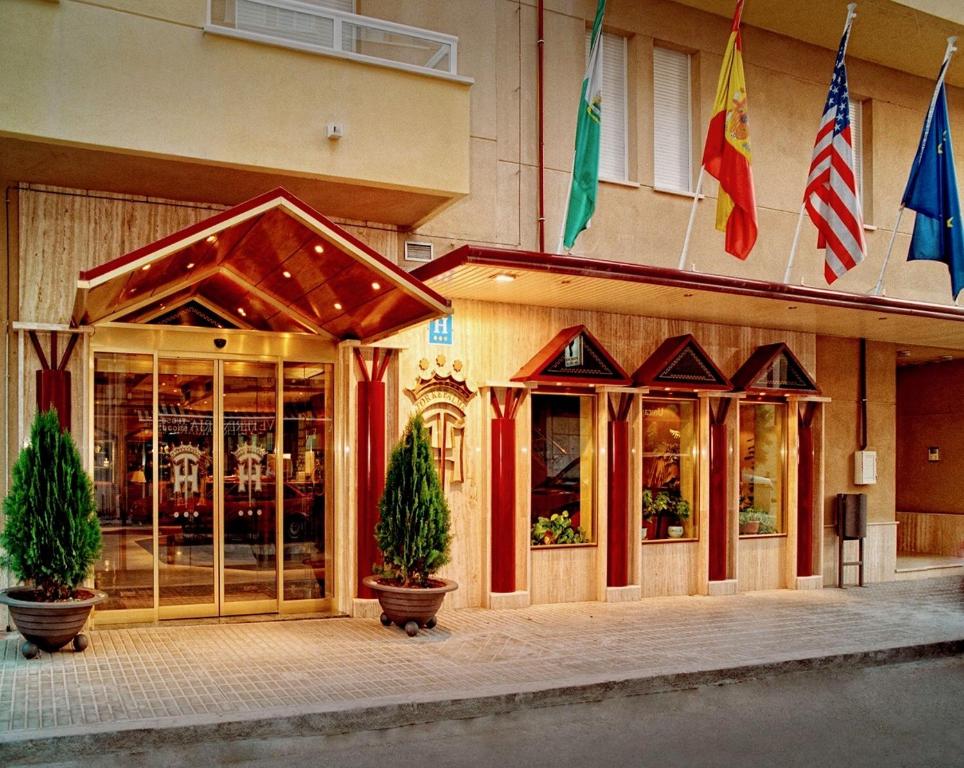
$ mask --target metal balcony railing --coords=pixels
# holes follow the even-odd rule
[[[296,0],[208,0],[208,16],[204,29],[208,32],[311,52],[348,58],[428,74],[457,77],[457,37],[432,31],[321,7]]]

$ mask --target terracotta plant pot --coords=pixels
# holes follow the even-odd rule
[[[445,594],[458,589],[458,584],[454,581],[446,579],[435,579],[441,586],[422,588],[410,588],[381,583],[376,575],[363,578],[363,584],[375,592],[383,612],[381,616],[382,624],[386,626],[392,623],[403,628],[409,636],[415,636],[421,627],[434,628],[436,621],[435,616],[443,601]]]
[[[740,534],[747,535],[752,535],[757,534],[759,530],[760,522],[756,520],[740,524]]]
[[[39,650],[54,652],[73,640],[75,651],[83,651],[87,646],[87,638],[80,633],[93,607],[107,598],[107,593],[90,589],[76,589],[78,599],[59,602],[45,602],[33,600],[34,591],[25,587],[11,587],[0,592],[0,603],[7,605],[13,622],[26,641],[20,650],[27,659],[36,656]]]

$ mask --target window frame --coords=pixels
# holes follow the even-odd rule
[[[693,432],[692,461],[692,499],[688,500],[690,504],[689,526],[693,535],[677,538],[669,537],[661,538],[655,537],[642,539],[642,544],[657,543],[696,542],[700,540],[700,524],[699,505],[701,482],[701,456],[700,449],[702,428],[699,401],[695,398],[680,396],[668,396],[664,397],[644,395],[640,397],[640,419],[641,425],[639,441],[640,465],[639,489],[641,493],[645,492],[647,450],[646,452],[647,408],[654,404],[689,404],[693,410],[690,418]],[[681,437],[680,451],[677,455],[681,465],[684,454]],[[643,527],[646,528],[646,519],[642,519]],[[687,498],[681,492],[681,498]]]
[[[789,518],[791,513],[788,486],[790,475],[790,467],[788,446],[791,410],[789,403],[785,400],[773,398],[763,398],[754,400],[740,401],[738,409],[739,420],[737,433],[738,495],[739,502],[737,511],[738,517],[743,512],[743,477],[744,465],[742,452],[743,420],[744,409],[770,406],[775,407],[782,421],[782,431],[778,443],[778,459],[781,464],[779,469],[780,477],[779,506],[775,532],[763,533],[737,533],[740,539],[784,537],[788,536]]]
[[[533,550],[544,550],[557,548],[594,547],[598,546],[598,495],[599,471],[598,464],[600,452],[598,444],[599,437],[596,423],[599,405],[596,393],[574,390],[557,390],[553,388],[539,388],[530,391],[529,424],[529,488],[528,492],[529,510],[528,522],[529,540],[529,548]],[[583,542],[555,544],[535,544],[532,540],[532,531],[537,516],[532,504],[534,487],[533,483],[532,464],[536,455],[534,444],[535,409],[534,405],[535,399],[535,398],[566,397],[588,402],[592,410],[588,417],[589,425],[589,438],[591,442],[591,457],[589,461],[589,484],[588,503],[590,520],[588,526],[580,519],[581,527],[586,532],[587,540]],[[582,513],[583,496],[580,488],[580,516]],[[580,473],[580,485],[585,480]],[[584,448],[580,444],[580,456]]]

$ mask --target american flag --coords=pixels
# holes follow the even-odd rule
[[[839,48],[821,124],[817,134],[804,200],[809,216],[819,231],[817,247],[825,249],[825,278],[829,285],[862,261],[866,253],[862,216],[856,189],[845,56],[852,20],[852,15],[848,20]]]

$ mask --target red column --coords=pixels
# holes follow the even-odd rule
[[[490,403],[495,414],[491,421],[491,481],[490,485],[491,507],[491,550],[490,555],[491,577],[491,592],[507,593],[516,591],[516,443],[515,434],[516,424],[515,415],[525,393],[522,389],[506,388],[504,392],[504,404],[500,403],[498,393],[494,387],[490,394]]]
[[[799,431],[798,489],[797,510],[797,576],[813,576],[813,504],[814,442],[812,425],[802,416]]]
[[[42,367],[36,373],[36,396],[38,411],[45,411],[55,407],[57,411],[60,425],[62,429],[69,432],[71,423],[71,377],[66,367],[79,337],[77,334],[70,334],[66,348],[62,357],[58,354],[58,332],[50,332],[50,354],[49,361],[42,348],[36,331],[30,330],[29,337]]]
[[[607,586],[619,587],[628,585],[629,509],[629,496],[628,479],[630,475],[629,458],[629,425],[627,420],[611,420],[608,425],[609,449],[608,482],[607,567]]]
[[[725,423],[710,423],[710,486],[709,509],[709,580],[718,581],[727,579],[727,544],[728,538],[727,515],[727,476],[728,472],[727,429]]]
[[[391,356],[391,350],[374,350],[370,374],[360,351],[356,348],[355,357],[363,376],[357,387],[357,462],[356,466],[357,530],[357,544],[356,551],[358,598],[374,598],[376,594],[362,584],[362,579],[372,573],[372,567],[381,560],[375,541],[374,531],[379,519],[378,504],[384,491],[386,467],[385,460],[386,387],[383,379]]]
[[[491,422],[491,464],[492,472],[491,485],[492,503],[491,522],[492,526],[491,557],[491,591],[496,592],[514,592],[516,588],[515,573],[516,526],[515,521],[516,502],[515,485],[516,478],[515,467],[515,418],[493,418]]]
[[[40,412],[56,408],[60,424],[62,430],[69,431],[71,423],[71,379],[69,371],[56,369],[36,370],[36,387],[37,407]]]

